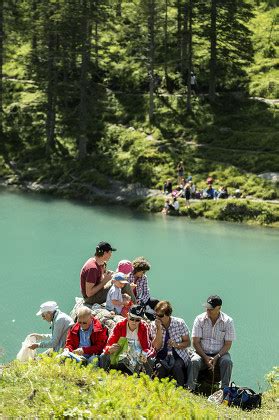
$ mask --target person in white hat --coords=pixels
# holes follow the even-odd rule
[[[74,323],[73,319],[68,315],[64,313],[59,310],[58,305],[55,301],[48,301],[41,304],[39,311],[35,314],[38,316],[42,316],[43,319],[51,324],[51,334],[42,334],[32,333],[31,336],[34,336],[38,341],[30,346],[28,347],[33,350],[37,348],[41,348],[52,349],[56,352],[64,348],[66,340],[67,333],[69,329]]]

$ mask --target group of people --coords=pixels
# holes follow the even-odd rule
[[[179,203],[178,198],[185,198],[185,207],[190,208],[190,199],[210,199],[208,200],[226,199],[230,197],[227,186],[222,186],[218,189],[214,188],[213,183],[214,181],[212,177],[208,177],[206,181],[206,187],[198,192],[191,176],[185,177],[185,172],[182,160],[176,168],[177,172],[177,183],[175,187],[171,179],[166,180],[163,186],[163,193],[167,196],[164,207],[162,211],[164,214],[173,213],[179,213]],[[231,196],[235,198],[240,198],[242,195],[241,191],[239,187],[237,187],[234,192],[235,193]]]
[[[206,369],[213,370],[218,366],[221,378],[221,388],[228,386],[231,378],[232,364],[229,351],[235,338],[233,319],[221,311],[222,299],[216,295],[210,296],[204,305],[206,310],[194,320],[192,332],[192,344],[194,350],[190,351],[191,341],[189,329],[183,319],[173,316],[171,302],[164,300],[160,301],[151,297],[146,273],[150,268],[149,262],[143,257],[136,258],[133,262],[123,260],[119,262],[116,272],[108,271],[107,264],[115,249],[107,242],[100,242],[97,246],[94,255],[85,262],[80,272],[80,286],[84,304],[77,309],[75,319],[60,311],[56,302],[49,301],[42,304],[37,314],[51,324],[51,333],[46,335],[42,334],[30,334],[36,338],[36,343],[30,345],[29,349],[44,348],[52,349],[56,352],[63,350],[61,357],[68,357],[88,363],[94,362],[97,366],[107,370],[112,366],[123,370],[123,365],[113,357],[120,354],[124,338],[136,355],[143,371],[151,377],[156,376],[160,379],[166,377],[174,378],[177,384],[195,392],[198,381],[199,371]],[[92,305],[104,305],[111,314],[122,315],[109,334],[107,328],[92,313]]]

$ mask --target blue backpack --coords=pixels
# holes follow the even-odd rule
[[[259,408],[261,407],[261,393],[257,394],[256,392],[249,388],[245,387],[237,387],[232,381],[231,386],[224,387],[223,392],[223,403],[229,406],[233,406],[242,408],[244,410],[249,410]]]

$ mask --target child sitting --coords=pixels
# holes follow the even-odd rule
[[[117,272],[113,275],[112,280],[113,284],[109,291],[107,295],[106,302],[106,309],[114,312],[123,316],[123,317],[127,317],[127,315],[129,308],[132,304],[131,297],[127,294],[122,294],[121,290],[125,285],[129,283],[126,278],[125,274],[121,272]]]

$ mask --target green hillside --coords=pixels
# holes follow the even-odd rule
[[[188,0],[170,1],[137,0],[133,2],[101,0],[95,8],[90,1],[84,0],[80,8],[77,1],[67,2],[37,1],[32,2],[4,2],[0,11],[0,21],[6,37],[0,37],[1,124],[0,143],[1,162],[0,175],[12,183],[41,182],[64,185],[79,182],[78,193],[76,185],[63,191],[63,195],[87,198],[84,183],[90,183],[101,189],[107,188],[116,180],[126,183],[137,183],[150,188],[160,188],[167,177],[175,180],[177,163],[183,160],[187,175],[191,175],[198,189],[204,188],[206,177],[213,176],[216,188],[225,184],[231,193],[239,186],[245,197],[268,200],[276,199],[279,195],[278,185],[263,180],[256,175],[265,172],[279,172],[278,72],[278,17],[279,7],[276,1],[232,0],[216,1],[215,21],[211,19],[213,10],[208,2],[200,0],[194,4]],[[198,94],[189,94],[190,70],[196,73]]]

